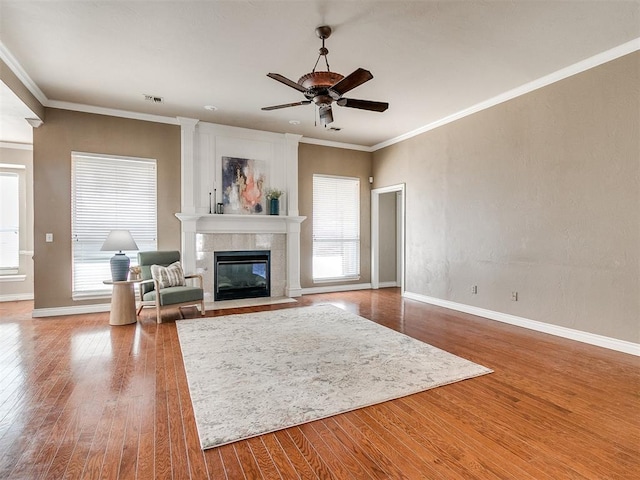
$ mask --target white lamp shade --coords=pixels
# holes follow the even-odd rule
[[[138,247],[133,238],[129,230],[112,230],[109,234],[102,247],[101,246],[101,251],[113,251],[134,250],[138,250]]]

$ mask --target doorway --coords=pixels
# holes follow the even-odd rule
[[[404,293],[405,240],[405,183],[391,186],[372,189],[371,194],[371,283],[373,289],[395,286],[401,288],[401,292]]]

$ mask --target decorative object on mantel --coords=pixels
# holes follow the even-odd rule
[[[265,167],[264,162],[257,160],[222,156],[222,180],[224,212],[234,214],[259,214],[263,212],[263,206],[261,202],[263,197],[263,186],[265,182]]]
[[[130,260],[123,252],[123,250],[131,251],[139,249],[133,238],[129,230],[111,230],[100,251],[118,251],[111,259],[110,263],[112,278],[112,282],[121,281],[126,281],[129,273]]]
[[[280,197],[284,194],[284,191],[274,188],[270,188],[266,190],[266,197],[269,202],[269,215],[279,215],[279,201]]]

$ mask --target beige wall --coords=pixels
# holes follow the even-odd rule
[[[1,169],[5,171],[19,173],[20,203],[20,229],[19,244],[20,254],[18,275],[24,275],[25,279],[18,281],[3,281],[0,277],[0,300],[25,299],[31,298],[33,294],[33,248],[33,153],[31,149],[17,148],[8,148],[0,147],[0,163],[19,165],[23,165],[26,169]]]
[[[180,126],[170,125],[55,109],[46,108],[46,122],[34,132],[35,266],[35,309],[76,305],[92,301],[74,302],[71,297],[72,280],[71,263],[71,151],[151,158],[157,159],[158,203],[158,249],[180,249],[180,224],[174,214],[180,210]],[[45,243],[46,232],[54,233],[54,243]]]
[[[640,342],[640,53],[637,52],[374,153],[374,176],[378,187],[406,182],[406,291],[633,342]],[[511,301],[511,291],[519,291],[518,302]],[[471,295],[471,285],[478,285],[478,295]]]
[[[325,174],[360,178],[361,204],[360,218],[361,224],[360,279],[356,281],[333,283],[337,285],[367,283],[371,282],[370,271],[371,264],[370,233],[370,185],[368,179],[371,174],[371,153],[302,143],[299,146],[299,214],[308,218],[301,224],[301,288],[307,288],[332,285],[331,283],[314,284],[312,277],[312,236],[313,228],[312,221],[313,217],[312,202],[313,198],[312,185],[314,174]]]

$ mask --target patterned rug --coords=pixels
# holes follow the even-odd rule
[[[176,322],[202,449],[207,449],[419,392],[435,387],[490,373],[489,369],[330,305],[323,305],[201,319],[180,320]]]

